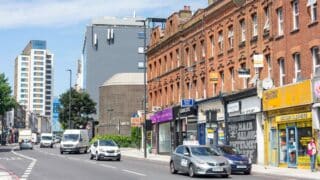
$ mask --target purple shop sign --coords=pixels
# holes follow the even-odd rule
[[[153,124],[158,123],[170,121],[173,119],[173,112],[172,108],[168,108],[166,109],[162,110],[164,111],[160,111],[151,116],[151,119]]]

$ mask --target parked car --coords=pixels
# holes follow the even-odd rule
[[[54,143],[60,143],[61,141],[61,137],[57,136],[55,136],[54,141]]]
[[[216,146],[213,148],[220,152],[223,156],[227,158],[231,166],[231,172],[233,173],[238,172],[242,172],[245,174],[251,174],[251,170],[252,164],[251,159],[247,157],[248,156],[242,154],[235,148],[231,146],[225,145],[218,145],[220,146]]]
[[[74,152],[78,153],[82,152],[86,154],[89,147],[89,140],[88,131],[83,129],[67,129],[69,130],[65,130],[65,131],[63,134],[62,140],[60,144],[60,153],[62,154],[65,152]]]
[[[27,149],[31,149],[32,151],[33,147],[33,144],[31,140],[29,139],[24,139],[20,141],[19,144],[20,150]]]
[[[49,147],[53,148],[54,143],[53,138],[53,134],[51,133],[42,133],[41,136],[40,144],[40,148],[45,147]]]
[[[170,170],[173,175],[178,172],[188,173],[190,177],[197,175],[220,175],[225,178],[229,177],[231,173],[231,168],[229,163],[227,159],[219,154],[217,151],[212,148],[207,146],[191,145],[179,145],[176,149],[171,156],[170,165]]]
[[[94,159],[94,157],[97,161],[99,160],[106,159],[110,159],[120,161],[121,159],[121,154],[119,146],[112,140],[97,140],[91,145],[90,150],[90,159]]]

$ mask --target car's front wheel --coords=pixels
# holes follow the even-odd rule
[[[249,170],[244,172],[245,175],[250,175],[251,173],[251,169]]]
[[[191,164],[189,165],[189,169],[188,173],[190,177],[194,177],[195,175],[195,171],[194,173],[195,168],[193,164]]]
[[[228,178],[229,176],[229,174],[226,174],[221,176],[224,178]]]
[[[94,155],[90,153],[90,159],[91,161],[94,157]]]
[[[171,174],[176,174],[177,172],[177,170],[175,169],[173,161],[171,161],[170,164],[170,170]]]

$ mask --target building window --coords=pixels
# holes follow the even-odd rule
[[[300,54],[298,53],[294,53],[296,54],[293,54],[294,63],[295,65],[295,76],[294,83],[300,80],[301,78],[301,67]]]
[[[267,70],[268,72],[268,78],[271,78],[272,65],[271,64],[271,57],[269,53],[268,55],[266,55]]]
[[[232,49],[234,46],[234,35],[233,26],[230,26],[228,29],[228,37],[229,49]]]
[[[180,65],[180,54],[179,49],[176,49],[176,53],[177,67],[181,66]]]
[[[240,22],[240,27],[241,31],[240,36],[240,42],[245,42],[246,40],[246,32],[245,21],[243,18]]]
[[[246,89],[248,86],[248,78],[243,78],[243,89]],[[240,65],[241,69],[248,69],[246,67],[246,63],[243,63]]]
[[[265,9],[264,7],[264,16],[265,22],[264,27],[264,31],[269,31],[270,29],[270,16],[269,9],[270,9],[268,5]]]
[[[310,16],[311,22],[312,23],[316,21],[317,21],[317,0],[308,0],[308,4],[307,4]]]
[[[234,68],[233,67],[229,69],[231,78],[231,91],[234,91]]]
[[[205,57],[205,49],[204,40],[201,40],[200,44],[201,42],[201,56],[202,60],[201,58],[202,61]]]
[[[174,64],[172,51],[171,53],[170,51],[169,56],[170,60],[169,60],[171,63],[171,68],[169,69],[174,69]]]
[[[299,28],[299,11],[298,0],[294,0],[292,3],[292,7],[293,19],[293,30],[295,30]]]
[[[283,58],[282,58],[280,59],[279,60],[279,82],[280,84],[278,85],[282,86],[285,85],[285,63]]]
[[[258,36],[258,27],[257,14],[256,13],[252,15],[252,35],[253,37]]]
[[[320,72],[320,56],[319,47],[313,47],[311,50],[312,54],[313,68],[313,72],[319,74]]]
[[[165,54],[164,59],[164,72],[167,72],[168,71],[168,67],[167,56]]]
[[[210,44],[211,46],[210,47],[211,57],[215,56],[214,55],[214,37],[212,34],[210,37]]]
[[[283,22],[284,24],[283,19],[283,12],[282,8],[278,8],[280,9],[277,9],[277,13],[278,25],[278,35],[280,36],[284,34],[284,31]]]
[[[186,55],[186,61],[188,62],[186,62],[188,67],[189,65],[190,67],[190,59],[189,48],[187,48],[185,49]]]
[[[224,72],[222,72],[224,71],[220,72],[221,86],[221,92],[225,91],[224,90]]]
[[[223,53],[223,31],[220,31],[218,36],[218,40],[219,52],[220,54]]]
[[[197,62],[197,49],[195,48],[197,48],[195,43],[193,46],[193,52],[194,62]]]

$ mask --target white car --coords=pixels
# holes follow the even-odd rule
[[[40,144],[40,148],[47,147],[49,147],[53,148],[54,141],[53,140],[53,134],[51,133],[42,133],[41,135]]]
[[[98,140],[92,144],[90,148],[90,159],[94,159],[94,157],[97,161],[99,160],[106,159],[110,159],[120,161],[121,159],[121,154],[119,146],[112,140]]]

